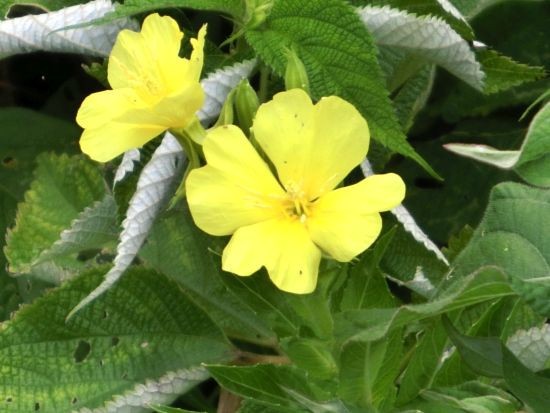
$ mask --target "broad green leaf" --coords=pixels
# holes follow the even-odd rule
[[[522,146],[519,150],[499,150],[488,146],[475,144],[449,144],[445,145],[446,149],[457,154],[477,160],[504,169],[514,169],[524,180],[533,185],[550,187],[550,103],[547,103],[533,118]]]
[[[71,157],[64,155],[44,154],[38,158],[38,166],[34,173],[35,179],[30,188],[25,195],[25,201],[19,205],[15,227],[8,232],[5,253],[10,265],[10,271],[16,273],[29,272],[34,262],[44,250],[50,248],[59,238],[61,232],[70,226],[72,221],[79,216],[80,212],[105,195],[105,185],[100,170],[97,165],[79,156]]]
[[[548,300],[550,289],[546,281],[550,274],[550,240],[545,231],[541,231],[541,225],[550,221],[550,190],[534,188],[514,183],[504,183],[496,186],[492,191],[484,218],[476,230],[471,241],[455,260],[452,277],[459,279],[477,268],[487,265],[495,265],[504,270],[511,278],[513,287],[532,305],[535,310],[548,315]]]
[[[282,340],[281,345],[284,352],[297,367],[306,371],[314,378],[324,380],[333,378],[337,372],[337,366],[334,357],[331,353],[331,346],[329,342],[308,338],[291,338]]]
[[[140,252],[139,257],[152,267],[177,281],[184,289],[190,293],[199,304],[205,308],[216,322],[232,335],[246,337],[263,338],[273,336],[265,322],[258,318],[250,308],[248,302],[241,302],[224,284],[220,278],[227,277],[237,277],[233,275],[222,274],[220,266],[221,262],[218,249],[212,239],[197,228],[193,221],[187,208],[182,209],[176,209],[158,221],[153,228],[146,243]]]
[[[170,403],[176,396],[208,377],[200,363],[225,361],[230,357],[230,346],[220,331],[203,311],[181,292],[175,283],[150,270],[135,268],[109,292],[89,306],[66,324],[66,313],[91,291],[101,280],[104,269],[99,268],[72,280],[20,310],[13,319],[5,325],[0,335],[0,359],[4,369],[0,379],[0,389],[4,396],[0,408],[2,412],[25,413],[38,410],[45,413],[62,413],[104,407],[108,411],[137,410],[149,403]]]
[[[397,93],[393,100],[396,109],[396,113],[403,130],[406,132],[411,128],[417,115],[425,106],[431,92],[435,75],[435,68],[431,65],[427,65],[405,83]]]
[[[514,395],[531,407],[535,413],[544,413],[550,409],[550,397],[547,390],[550,385],[550,379],[538,376],[521,363],[514,355],[498,338],[490,337],[471,337],[460,334],[447,319],[443,320],[449,336],[459,351],[465,363],[476,372],[485,376],[494,377],[502,377]]]
[[[118,5],[112,16],[127,16],[144,13],[151,12],[155,10],[170,8],[186,8],[198,10],[216,11],[228,14],[234,18],[239,19],[243,19],[245,10],[244,7],[245,2],[238,0],[150,0],[127,0],[122,4]]]
[[[274,3],[272,11],[265,23],[265,27],[247,31],[246,38],[262,60],[268,64],[279,76],[283,76],[287,64],[286,49],[293,48],[304,64],[309,78],[311,92],[314,99],[318,99],[324,96],[337,95],[351,102],[365,117],[369,123],[373,138],[392,150],[414,159],[435,177],[436,175],[426,162],[418,156],[406,139],[402,132],[385,88],[381,71],[376,58],[376,48],[369,33],[352,7],[339,0],[308,1],[280,0]]]
[[[496,299],[514,294],[504,274],[495,268],[489,267],[484,267],[473,273],[456,281],[452,286],[432,301],[423,304],[413,305],[406,305],[396,308],[357,310],[344,311],[335,316],[335,333],[339,340],[345,343],[352,341],[372,341],[380,339],[393,329],[427,318],[436,316],[440,314],[490,300]]]
[[[34,265],[60,257],[78,253],[102,247],[111,242],[116,240],[118,233],[118,228],[116,220],[117,214],[117,205],[111,195],[106,195],[103,199],[84,209],[72,223],[70,227],[60,233],[59,238],[49,249],[42,251],[33,263]]]
[[[421,17],[388,7],[376,7],[368,6],[357,11],[372,34],[377,45],[396,48],[407,52],[428,62],[441,66],[474,88],[482,90],[484,86],[484,75],[474,53],[466,41],[464,40],[444,21],[433,17]]]
[[[385,276],[397,283],[406,287],[424,297],[430,297],[434,292],[436,287],[442,278],[447,272],[449,267],[431,251],[415,240],[412,234],[399,227],[394,237],[388,247],[387,254],[382,258],[380,267]]]
[[[550,367],[550,326],[546,324],[541,327],[534,327],[527,330],[520,330],[507,339],[507,346],[518,359],[530,369],[534,371],[539,371]]]
[[[397,405],[403,405],[412,401],[423,391],[430,388],[434,377],[441,363],[441,359],[447,340],[447,335],[439,320],[438,320],[425,328],[422,336],[415,347],[414,352],[401,378],[397,400]]]
[[[134,260],[151,229],[154,222],[162,209],[166,206],[178,183],[185,158],[177,139],[167,132],[150,160],[143,169],[138,180],[136,190],[129,203],[125,219],[122,224],[122,232],[120,233],[116,256],[113,262],[113,266],[106,275],[103,283],[71,311],[69,318],[78,311],[105,292],[115,284]]]
[[[545,73],[544,69],[540,67],[529,66],[525,64],[519,63],[510,58],[490,49],[482,49],[475,52],[477,59],[481,63],[483,70],[486,75],[484,88],[484,92],[489,94],[509,89],[509,88],[544,77]]]
[[[136,29],[137,23],[128,19],[122,19],[114,22],[92,27],[77,28],[70,30],[61,30],[66,26],[83,24],[102,17],[115,8],[109,0],[95,0],[84,5],[77,5],[48,13],[36,15],[29,15],[17,18],[0,21],[0,30],[3,34],[0,38],[0,58],[16,54],[39,51],[75,53],[104,57],[109,55],[119,31],[125,28]]]
[[[373,342],[351,342],[344,346],[341,352],[339,361],[340,369],[338,394],[341,399],[365,409],[384,407],[383,411],[389,410],[393,405],[397,391],[395,384],[399,372],[403,346],[400,330],[384,338]]]
[[[501,3],[509,2],[511,0],[451,0],[452,4],[456,6],[465,17],[469,20],[473,18],[488,8]],[[521,1],[528,2],[532,2],[532,0],[516,0],[516,2]]]
[[[235,366],[207,365],[208,370],[221,386],[231,392],[247,399],[251,399],[272,408],[276,408],[281,412],[294,412],[301,405],[296,399],[302,397],[313,402],[327,400],[330,396],[326,389],[322,390],[314,386],[308,378],[304,371],[289,365],[258,364],[253,366]],[[320,412],[329,410],[315,410]]]

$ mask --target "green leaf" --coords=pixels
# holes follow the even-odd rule
[[[407,132],[412,126],[416,116],[424,107],[432,90],[433,83],[435,75],[435,70],[432,65],[428,65],[423,68],[414,76],[409,79],[401,88],[393,99],[399,121],[404,131]]]
[[[471,86],[479,90],[483,90],[484,80],[484,75],[474,53],[467,42],[463,39],[445,22],[432,16],[428,17],[419,17],[413,14],[409,14],[401,10],[387,7],[376,7],[368,6],[357,11],[373,36],[377,45],[394,48],[405,51],[414,57],[418,57],[428,62],[441,66]]]
[[[259,364],[252,366],[234,366],[208,365],[207,369],[222,387],[239,396],[259,402],[272,408],[277,408],[281,412],[295,412],[300,403],[296,402],[296,397],[303,397],[311,402],[320,401],[329,397],[327,392],[313,386],[304,371],[293,366],[285,365]],[[315,410],[320,412],[324,410]]]
[[[239,0],[150,0],[126,0],[123,4],[119,4],[114,12],[110,16],[116,17],[129,16],[167,8],[186,8],[198,10],[212,11],[216,11],[228,14],[233,17],[238,19],[242,19],[244,15],[244,2]]]
[[[522,364],[514,355],[498,338],[490,337],[471,337],[460,334],[447,319],[444,319],[445,328],[463,359],[471,369],[483,375],[491,377],[503,377],[513,394],[531,407],[535,413],[544,413],[550,409],[550,397],[547,391],[550,385],[550,379],[538,376]]]
[[[44,154],[38,158],[38,165],[35,171],[35,179],[30,188],[25,195],[25,201],[19,205],[15,227],[8,232],[5,253],[10,265],[10,271],[17,273],[28,272],[42,251],[51,247],[60,235],[83,210],[94,202],[102,199],[105,193],[105,186],[100,169],[94,163],[81,157],[70,157],[63,155]]]
[[[345,311],[336,315],[335,320],[335,334],[339,340],[345,343],[352,341],[372,341],[380,339],[393,329],[404,326],[413,322],[486,301],[499,298],[513,294],[506,277],[503,273],[492,267],[485,267],[465,277],[461,278],[434,300],[423,304],[413,305],[406,305],[396,308],[357,310]]]
[[[486,76],[485,81],[484,92],[489,94],[505,90],[515,86],[542,78],[545,74],[544,68],[540,67],[532,66],[516,62],[510,58],[490,49],[483,49],[476,52],[477,59],[481,64]]]
[[[228,342],[206,314],[181,292],[175,283],[150,270],[135,268],[108,293],[101,297],[66,324],[65,319],[68,309],[72,308],[101,281],[104,268],[98,268],[72,280],[19,311],[13,320],[7,323],[0,334],[0,363],[10,367],[0,376],[0,387],[3,398],[0,411],[26,413],[40,409],[44,413],[68,413],[85,407],[91,409],[105,406],[106,410],[130,409],[140,407],[152,402],[169,403],[179,394],[208,377],[200,363],[226,361],[230,355]]]
[[[407,365],[406,369],[401,377],[397,402],[398,405],[403,405],[415,399],[423,391],[430,388],[434,377],[438,369],[441,362],[441,356],[447,342],[447,335],[441,323],[438,320],[425,328],[422,336],[416,345],[412,356]]]
[[[526,181],[531,184],[546,187],[550,187],[550,103],[547,103],[535,116],[532,121],[522,146],[519,150],[499,150],[485,145],[469,144],[446,144],[445,148],[457,154],[504,169],[513,169]]]
[[[291,339],[282,340],[281,344],[283,350],[293,363],[298,367],[308,372],[314,379],[325,380],[333,378],[337,372],[337,365],[331,352],[330,343],[319,340],[308,338],[289,338]]]
[[[338,395],[345,401],[366,409],[384,406],[384,412],[392,407],[397,390],[395,384],[400,368],[403,345],[400,330],[382,339],[372,342],[351,342],[343,347],[340,356],[340,370]]]
[[[550,221],[550,190],[534,188],[514,183],[504,183],[496,186],[492,191],[485,215],[468,245],[455,260],[452,276],[459,279],[474,270],[482,266],[493,265],[503,269],[511,277],[512,285],[533,307],[537,311],[544,315],[548,315],[548,299],[550,290],[546,281],[550,273],[550,239],[541,229],[541,225]]]
[[[269,337],[273,334],[262,320],[254,314],[246,302],[241,302],[224,284],[220,278],[237,276],[223,274],[220,267],[220,257],[212,251],[219,251],[212,238],[208,236],[197,228],[186,206],[183,210],[176,209],[161,218],[154,226],[147,240],[139,255],[148,265],[152,267],[177,281],[185,291],[192,293],[195,300],[209,312],[215,321],[230,333],[246,337],[256,337],[257,333],[262,337]]]
[[[323,96],[337,95],[352,103],[368,121],[374,138],[390,149],[413,159],[433,175],[437,176],[427,163],[416,153],[407,141],[401,130],[384,85],[384,80],[376,58],[376,50],[371,37],[353,8],[339,0],[325,0],[316,2],[289,0],[280,0],[274,3],[271,13],[265,23],[265,27],[247,32],[245,37],[257,53],[281,78],[285,71],[287,61],[285,50],[292,47],[304,64],[309,78],[312,97],[317,100]]]

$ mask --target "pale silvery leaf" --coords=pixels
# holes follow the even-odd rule
[[[482,90],[484,75],[474,53],[470,48],[467,42],[458,34],[443,20],[434,16],[421,17],[385,6],[381,7],[368,6],[357,10],[362,20],[372,34],[377,45],[393,47],[403,50],[444,68],[476,89]]]
[[[482,144],[472,144],[450,143],[442,145],[444,148],[458,155],[466,157],[504,169],[510,169],[514,167],[519,159],[521,151],[515,150],[501,150]]]
[[[201,85],[205,93],[205,101],[202,108],[197,114],[198,117],[203,124],[210,124],[219,114],[229,92],[238,85],[241,80],[249,77],[256,64],[256,59],[251,59],[226,67],[219,69],[208,75],[201,81]]]
[[[34,265],[54,259],[55,257],[64,256],[82,251],[88,249],[98,248],[102,246],[107,242],[115,240],[118,234],[116,219],[117,207],[114,198],[110,195],[106,195],[104,199],[83,210],[75,220],[74,219],[69,228],[61,232],[59,239],[48,249],[42,252],[33,264]]]
[[[64,27],[86,23],[99,18],[115,9],[110,0],[96,0],[89,3],[69,7],[53,12],[36,15],[31,15],[0,21],[0,58],[16,54],[38,51],[77,53],[103,57],[108,56],[120,30],[125,28],[138,29],[138,24],[133,20],[125,18],[104,24],[63,30]]]
[[[125,178],[126,174],[134,171],[135,162],[139,162],[140,158],[140,153],[139,149],[134,148],[129,150],[125,152],[121,161],[116,171],[113,183],[113,187],[119,182]]]
[[[546,324],[541,327],[534,327],[528,330],[520,330],[508,339],[507,344],[508,348],[520,359],[522,363],[532,370],[539,371],[548,368],[550,364],[550,325]]]
[[[160,210],[167,204],[182,169],[185,157],[180,145],[174,136],[167,132],[150,160],[143,169],[138,180],[136,191],[130,200],[125,219],[122,224],[122,231],[120,235],[113,267],[106,275],[104,281],[72,310],[68,317],[69,318],[86,305],[105,292],[119,279],[135,258],[147,236]]]
[[[418,225],[407,209],[403,205],[399,205],[390,211],[403,226],[405,230],[411,234],[415,240],[422,244],[428,250],[433,252],[437,257],[440,260],[449,266],[449,262],[439,249],[436,244],[432,241],[430,239]],[[360,165],[364,176],[367,177],[374,173],[370,164],[366,158]]]
[[[76,413],[144,413],[152,410],[146,406],[157,404],[169,404],[180,395],[207,379],[209,375],[205,368],[201,367],[186,369],[168,373],[157,380],[148,380],[143,384],[138,384],[135,388],[120,395],[115,396],[112,400],[105,403],[104,407],[98,408],[92,410],[87,408],[81,409]]]

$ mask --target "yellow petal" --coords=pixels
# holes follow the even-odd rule
[[[224,270],[243,276],[250,275],[265,266],[272,281],[281,290],[298,294],[304,294],[312,292],[316,285],[321,253],[311,240],[305,228],[298,220],[274,219],[241,228],[237,230],[224,250],[222,260],[222,266]]]
[[[377,212],[388,210],[398,205],[404,199],[405,187],[403,181],[398,175],[392,174],[371,176],[354,185],[337,189],[324,195],[314,203],[311,214],[307,220],[307,227],[312,238],[316,245],[335,259],[344,262],[349,261],[370,246],[378,236],[382,227],[381,217]]]
[[[284,196],[284,192],[266,165],[239,128],[232,125],[226,125],[209,132],[203,144],[204,152],[208,165],[190,172],[186,182],[187,199],[193,219],[199,228],[213,235],[229,235],[240,227],[271,219],[282,214],[280,199]]]
[[[155,82],[152,89],[165,87],[170,81],[164,74],[164,68],[170,67],[177,60],[183,34],[174,20],[167,16],[162,17],[157,14],[151,14],[145,19],[140,33],[124,30],[120,32],[110,55],[108,69],[108,79],[112,89],[127,87],[136,87],[140,85],[146,88],[152,86],[151,82]]]
[[[356,166],[365,158],[369,144],[369,131],[366,121],[351,104],[336,96],[324,98],[314,106],[306,93],[299,88],[276,94],[272,101],[261,106],[258,111],[253,126],[254,135],[277,169],[281,182],[289,191],[302,190],[312,200],[331,190]]]
[[[204,55],[203,48],[204,50],[205,39],[207,28],[206,24],[201,27],[198,33],[197,39],[191,39],[190,41],[193,48],[190,58],[190,66],[191,64],[190,75],[192,80],[199,81],[203,65]]]
[[[93,159],[100,162],[106,162],[112,159],[126,151],[133,148],[138,148],[142,146],[150,140],[164,131],[164,128],[153,125],[135,125],[125,124],[112,121],[96,128],[86,128],[81,136],[80,143],[81,150]]]
[[[100,126],[122,115],[126,112],[143,107],[138,97],[132,89],[124,88],[125,89],[110,90],[94,93],[85,98],[77,114],[76,120],[79,125],[84,128],[91,128]]]

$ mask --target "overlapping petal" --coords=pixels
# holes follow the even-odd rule
[[[304,226],[298,220],[278,219],[273,219],[237,229],[223,253],[222,266],[224,270],[243,276],[250,275],[265,266],[272,281],[280,290],[300,294],[310,293],[314,290],[316,285],[321,253],[312,241]]]
[[[133,125],[125,124],[113,121],[96,128],[85,129],[80,140],[80,146],[82,151],[90,156],[91,158],[100,162],[106,162],[126,151],[130,149],[142,146],[150,140],[162,133],[166,129],[157,125]]]
[[[258,111],[253,126],[254,136],[275,166],[282,184],[289,190],[300,188],[312,200],[331,190],[356,166],[365,158],[368,149],[370,136],[366,121],[351,104],[335,96],[323,98],[314,106],[308,95],[301,89],[294,89],[274,96],[273,100],[261,106]]]
[[[195,223],[204,231],[213,235],[229,235],[241,227],[281,217],[283,213],[280,200],[286,195],[265,163],[239,128],[231,125],[219,127],[210,132],[202,147],[208,164],[204,167],[191,171],[186,182],[186,190],[189,206]]]
[[[139,147],[165,130],[173,128],[183,129],[194,121],[196,112],[202,107],[204,100],[204,92],[199,83],[200,73],[202,69],[206,26],[201,27],[197,39],[191,39],[193,50],[190,59],[180,58],[179,52],[183,35],[173,18],[152,14],[144,20],[141,32],[137,33],[129,30],[124,30],[119,33],[109,59],[108,78],[113,90],[96,93],[86,98],[77,115],[77,121],[85,130],[81,139],[81,149],[93,159],[104,162],[116,157],[126,150]],[[113,135],[116,131],[120,136]]]
[[[312,240],[325,252],[338,261],[347,262],[368,248],[378,236],[383,226],[379,212],[388,210],[400,204],[405,194],[405,186],[401,178],[395,174],[385,174],[383,175],[373,175],[354,185],[337,189],[326,194],[316,201],[306,224]]]

